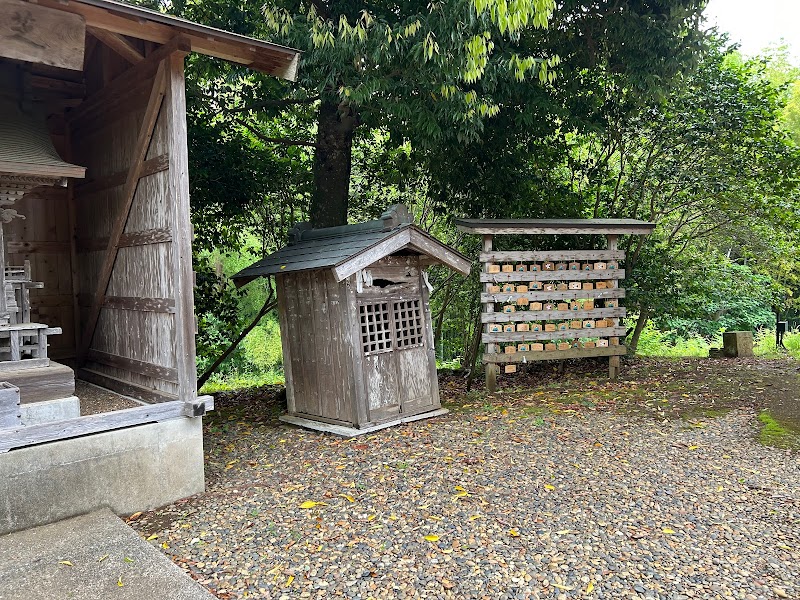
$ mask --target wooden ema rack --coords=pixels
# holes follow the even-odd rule
[[[503,364],[505,374],[516,372],[518,364],[534,361],[594,357],[609,357],[609,377],[613,379],[619,375],[620,357],[627,352],[623,342],[626,332],[620,321],[627,313],[620,304],[626,293],[620,284],[626,276],[621,264],[626,254],[618,248],[618,234],[639,234],[652,232],[652,225],[638,221],[598,220],[538,221],[507,221],[463,220],[455,222],[460,230],[483,234],[483,250],[479,258],[483,268],[480,277],[484,289],[481,295],[484,353],[487,387],[490,392],[495,390],[497,370]],[[558,234],[601,234],[607,237],[607,250],[531,251],[493,251],[493,235],[506,233]]]

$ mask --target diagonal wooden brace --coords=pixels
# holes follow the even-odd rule
[[[85,363],[87,353],[95,333],[98,321],[120,246],[120,240],[128,220],[143,167],[166,91],[166,68],[163,60],[157,70],[136,143],[132,161],[123,188],[121,209],[113,225],[106,252],[99,275],[96,289],[83,332],[82,339],[77,355],[77,362],[80,367]]]

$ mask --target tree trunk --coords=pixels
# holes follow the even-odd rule
[[[313,167],[314,185],[310,209],[310,222],[314,228],[338,226],[347,224],[347,216],[354,130],[358,123],[358,117],[347,104],[338,104],[324,99],[319,105],[317,139]]]
[[[635,354],[636,352],[641,334],[649,319],[649,308],[642,308],[639,315],[629,346],[630,351]]]

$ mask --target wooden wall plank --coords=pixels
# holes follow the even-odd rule
[[[626,310],[623,306],[616,308],[598,308],[589,310],[547,311],[534,311],[528,310],[511,313],[483,313],[481,318],[483,323],[490,323],[529,322],[551,320],[594,319],[609,317],[622,317],[626,316]]]
[[[150,377],[167,381],[174,383],[178,383],[178,376],[177,369],[165,367],[151,363],[129,358],[92,349],[90,349],[87,355],[88,360],[96,362],[105,365],[144,375]]]

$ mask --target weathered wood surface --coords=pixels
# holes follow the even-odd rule
[[[113,223],[107,247],[97,280],[96,289],[90,310],[85,322],[81,345],[78,349],[78,363],[82,364],[93,339],[100,314],[119,250],[119,240],[127,224],[139,182],[142,165],[148,152],[165,93],[166,68],[162,62],[158,68],[139,132],[123,191],[118,213]]]
[[[621,269],[609,269],[605,270],[592,270],[582,271],[572,270],[550,271],[528,271],[497,273],[481,273],[480,278],[481,282],[492,282],[496,283],[511,282],[544,281],[581,281],[604,280],[619,280],[625,278],[625,271]]]
[[[45,367],[32,369],[20,367],[19,369],[6,371],[2,375],[3,381],[7,381],[19,388],[21,402],[25,404],[69,397],[75,394],[75,379],[74,372],[67,366],[54,362],[50,362],[49,366]]]
[[[483,343],[497,343],[524,342],[542,340],[577,339],[584,338],[594,338],[617,337],[624,336],[626,331],[624,327],[616,327],[612,328],[607,327],[603,328],[593,328],[571,329],[549,332],[542,331],[534,332],[512,332],[484,333],[482,336]]]
[[[120,248],[140,246],[168,242],[172,242],[172,233],[170,229],[166,228],[154,228],[147,230],[127,232],[121,235],[118,245]],[[110,242],[108,237],[89,239],[86,238],[77,240],[77,249],[81,252],[93,252],[105,250]]]
[[[144,406],[76,418],[49,423],[34,425],[11,427],[0,429],[0,453],[27,446],[66,439],[150,423],[185,417],[187,401],[177,400],[149,406]],[[202,401],[206,411],[213,410],[213,398],[209,396],[202,396],[189,401],[190,406]]]
[[[110,175],[96,179],[92,179],[76,185],[76,189],[80,194],[81,201],[91,201],[93,193],[105,191],[111,188],[124,185],[127,179],[128,170],[116,172]],[[141,168],[140,177],[144,177],[158,173],[169,169],[169,164],[170,158],[168,152],[144,161]]]
[[[494,393],[496,390],[496,383],[498,368],[493,364],[487,363],[485,367],[485,380],[488,393]],[[482,293],[481,298],[483,313],[488,316],[492,316],[494,312],[494,299],[490,297],[485,298]],[[484,235],[482,239],[482,249],[484,253],[491,253],[493,245],[493,237],[490,235]],[[497,352],[497,348],[494,344],[490,343],[486,346],[485,352],[491,354]],[[481,277],[487,273],[488,269],[488,264],[483,262],[483,273],[481,273]],[[484,289],[487,293],[490,287],[489,283],[484,283]],[[489,334],[489,324],[484,325],[484,332]]]
[[[82,70],[84,57],[85,21],[81,16],[65,13],[61,11],[18,0],[0,0],[0,13],[3,17],[0,21],[0,56],[26,62],[39,63],[72,70]]]
[[[148,403],[161,403],[176,400],[178,396],[173,394],[135,384],[126,379],[122,379],[108,375],[98,370],[103,365],[96,365],[92,364],[92,368],[82,368],[77,370],[77,378],[111,390],[123,395],[127,395]],[[116,369],[121,377],[133,378],[130,372],[120,369]],[[145,378],[151,383],[157,380],[150,378]]]
[[[170,15],[121,2],[116,3],[112,6],[95,6],[90,3],[72,2],[62,2],[58,0],[38,0],[39,4],[53,7],[65,12],[81,15],[89,26],[137,39],[164,45],[180,34],[194,51],[245,65],[252,69],[260,70],[290,80],[295,81],[300,55],[298,51],[268,42],[251,38],[177,18]]]
[[[187,131],[184,68],[184,56],[172,53],[165,61],[165,83],[166,99],[164,104],[166,137],[170,160],[168,185],[169,189],[168,196],[172,214],[172,263],[170,267],[173,283],[175,307],[175,358],[177,370],[178,395],[186,399],[197,395],[194,295],[194,274],[192,264],[192,236],[189,193],[188,136]]]
[[[20,411],[20,390],[9,382],[4,381],[0,383],[0,428],[13,427],[20,425],[21,412]]]
[[[625,346],[620,345],[600,348],[595,348],[526,352],[519,352],[512,354],[495,353],[493,354],[485,353],[483,356],[483,362],[487,364],[521,363],[526,361],[531,362],[545,360],[560,360],[580,358],[602,357],[611,356],[621,356],[626,354],[627,350]]]
[[[594,319],[610,317],[626,317],[626,310],[623,306],[616,308],[598,308],[589,310],[545,311],[534,311],[528,310],[511,313],[484,313],[481,318],[483,323],[505,323],[512,322],[516,323],[541,321],[550,320]]]
[[[572,250],[550,251],[499,251],[495,250],[491,252],[482,252],[479,256],[479,262],[502,263],[535,262],[550,261],[554,262],[587,261],[601,261],[616,260],[620,261],[625,259],[625,252],[618,250]]]
[[[151,312],[175,314],[175,301],[170,298],[148,298],[132,296],[127,297],[115,296],[106,296],[102,307],[113,309],[146,312]],[[81,307],[89,307],[91,304],[91,296],[87,294],[82,294],[78,297]]]
[[[87,356],[89,360],[108,366],[166,381],[174,383],[178,383],[178,376],[177,369],[165,367],[150,363],[108,353],[90,349]]]
[[[142,52],[130,41],[121,35],[98,27],[88,26],[87,31],[102,43],[111,49],[124,59],[132,64],[136,64],[144,59]]]
[[[528,235],[544,234],[551,235],[614,234],[621,235],[629,234],[638,235],[646,235],[653,231],[655,224],[631,219],[456,219],[455,223],[458,230],[474,234],[491,235],[523,234]]]
[[[485,293],[481,294],[481,303],[512,303],[521,298],[525,298],[529,300],[536,301],[579,299],[590,299],[625,298],[625,290],[620,288],[615,289],[593,290],[576,290],[554,291],[550,292],[544,291],[535,291],[523,293],[509,292]]]

